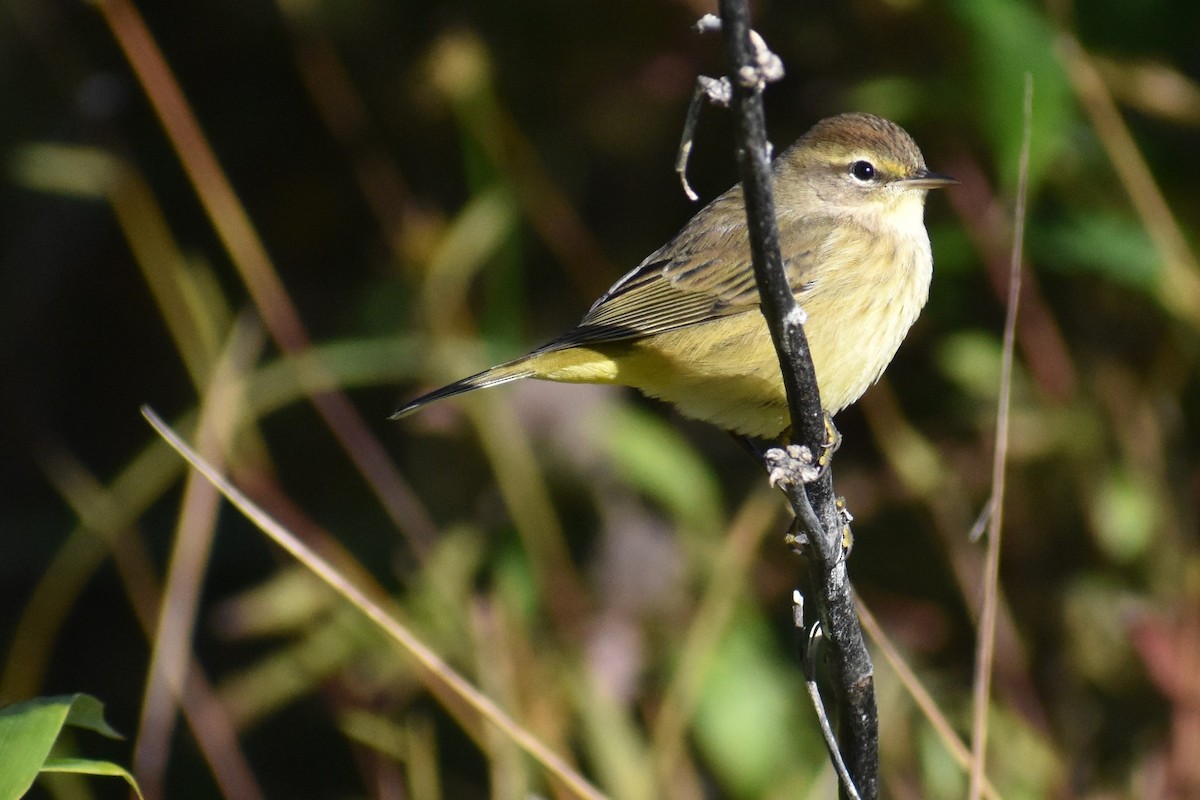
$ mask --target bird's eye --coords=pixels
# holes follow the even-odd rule
[[[870,162],[863,160],[852,162],[850,169],[852,175],[861,182],[868,182],[874,179],[876,174],[875,168]]]

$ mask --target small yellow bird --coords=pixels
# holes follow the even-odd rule
[[[738,435],[776,440],[790,425],[780,368],[765,321],[751,263],[742,190],[740,183],[701,209],[675,237],[614,284],[571,331],[532,352],[419,397],[396,411],[392,419],[402,417],[435,400],[523,378],[582,383],[611,383],[631,386],[673,404],[686,416],[706,421]],[[805,328],[824,409],[832,416],[859,398],[881,375],[927,300],[933,259],[922,216],[927,190],[957,183],[951,178],[930,172],[913,138],[895,123],[867,113],[848,113],[822,120],[772,163],[772,179],[784,266],[790,284],[807,316]]]

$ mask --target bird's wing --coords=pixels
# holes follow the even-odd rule
[[[578,327],[547,347],[555,349],[652,335],[751,310],[760,303],[752,267],[740,190],[735,189],[714,201],[695,216],[674,239],[617,282],[589,310]],[[785,269],[792,291],[800,293],[838,226],[833,219],[826,221],[809,218],[784,223],[780,240],[790,244],[783,252]]]

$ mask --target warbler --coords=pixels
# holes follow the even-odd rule
[[[705,206],[668,242],[605,291],[574,329],[529,353],[414,399],[393,414],[395,420],[439,399],[524,378],[564,382],[625,384],[674,405],[683,415],[711,423],[738,435],[767,440],[778,439],[790,425],[781,369],[763,316],[751,262],[742,187],[738,184]],[[922,216],[928,190],[956,183],[954,179],[928,171],[923,155],[909,134],[893,122],[865,113],[847,113],[822,120],[772,162],[772,183],[777,212],[780,246],[788,281],[808,319],[804,325],[824,410],[831,416],[857,400],[882,374],[927,300],[932,273],[931,247]]]

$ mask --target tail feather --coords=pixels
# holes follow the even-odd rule
[[[535,372],[528,366],[526,357],[518,360],[496,366],[471,376],[461,379],[443,387],[418,397],[397,409],[388,419],[395,420],[402,418],[433,402],[478,389],[485,388],[533,376]]]

